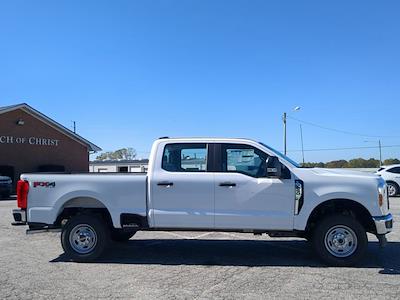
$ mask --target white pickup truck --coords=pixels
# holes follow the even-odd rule
[[[66,254],[74,261],[92,261],[99,257],[108,246],[110,240],[118,241],[129,240],[138,230],[169,231],[226,231],[259,234],[265,233],[275,237],[301,237],[310,241],[317,254],[329,265],[353,265],[359,261],[367,249],[367,232],[375,234],[383,246],[386,241],[385,235],[392,230],[392,216],[389,212],[389,200],[385,181],[377,175],[343,170],[312,168],[302,168],[286,156],[264,144],[246,139],[186,138],[160,138],[154,142],[150,157],[148,174],[22,174],[17,188],[17,202],[19,209],[13,210],[15,225],[28,224],[30,231],[40,231],[61,230],[61,243]]]

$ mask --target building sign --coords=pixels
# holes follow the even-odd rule
[[[26,137],[6,136],[0,136],[0,144],[27,144],[31,145],[50,146],[58,146],[60,141],[56,139],[45,138],[41,137]]]

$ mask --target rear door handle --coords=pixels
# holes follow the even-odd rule
[[[236,185],[236,183],[228,182],[223,182],[219,184],[219,186],[224,187],[235,187]]]
[[[157,185],[160,186],[167,186],[165,187],[173,186],[173,182],[161,181],[163,182],[158,182]]]

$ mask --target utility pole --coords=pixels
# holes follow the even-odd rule
[[[284,142],[284,153],[286,156],[287,152],[287,114],[288,113],[284,112],[282,117],[284,130],[284,138],[283,136]],[[299,106],[297,106],[292,110],[295,111],[295,112],[300,110],[302,108]],[[304,158],[304,155],[303,156]]]
[[[380,168],[382,165],[382,157],[381,144],[381,140],[380,139],[378,140],[379,148],[380,162]]]
[[[305,163],[304,151],[303,136],[302,130],[302,126],[300,123],[300,130],[301,140],[302,156],[303,166]]]
[[[284,153],[286,156],[287,152],[287,134],[286,127],[287,119],[287,115],[285,111],[283,114],[283,119],[284,135]]]

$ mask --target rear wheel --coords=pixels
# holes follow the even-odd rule
[[[111,238],[113,241],[122,242],[128,241],[128,240],[136,234],[136,232],[125,232],[121,230],[115,229],[111,231]]]
[[[314,230],[312,240],[314,249],[321,259],[330,265],[337,266],[350,266],[354,265],[361,260],[365,253],[367,248],[368,241],[365,229],[363,227],[357,220],[350,216],[337,214],[321,220]]]
[[[391,198],[392,197],[396,196],[399,192],[399,188],[396,183],[391,182],[387,182],[388,194]]]
[[[108,227],[102,219],[93,215],[78,215],[71,218],[62,229],[61,238],[61,243],[66,255],[74,261],[81,262],[86,262],[96,260],[104,251],[109,241],[110,235]]]

